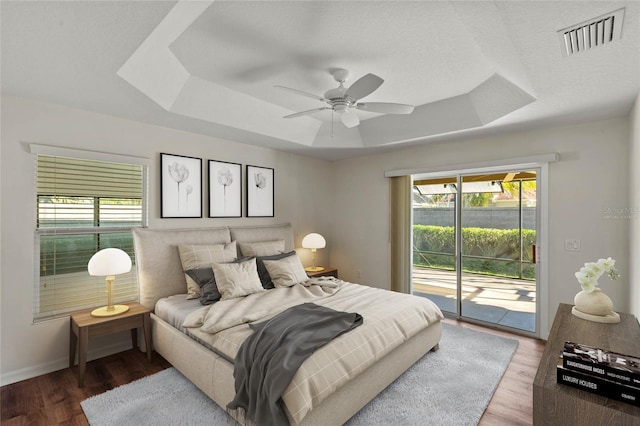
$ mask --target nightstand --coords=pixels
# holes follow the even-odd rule
[[[88,342],[89,338],[99,336],[108,335],[122,331],[131,330],[132,348],[138,348],[137,330],[140,326],[143,330],[146,348],[147,359],[151,361],[152,346],[150,320],[150,310],[136,302],[123,303],[131,308],[127,312],[109,317],[91,317],[91,309],[70,313],[70,338],[69,367],[73,367],[75,359],[76,349],[78,347],[79,387],[83,387],[86,368]]]
[[[336,278],[338,278],[338,272],[337,268],[325,267],[325,269],[321,271],[314,272],[306,271],[307,275],[311,278],[313,277],[326,276],[332,276]]]

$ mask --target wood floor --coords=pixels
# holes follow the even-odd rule
[[[79,403],[84,399],[138,379],[169,367],[169,363],[156,353],[153,354],[152,363],[148,363],[144,353],[134,349],[89,362],[87,368],[84,388],[77,388],[77,366],[1,387],[0,414],[1,425],[11,426],[16,425],[88,425]],[[507,333],[453,320],[447,319],[448,323],[518,339],[519,346],[492,399],[480,422],[480,426],[497,425],[532,425],[533,380],[544,348],[544,342],[527,337],[517,336]],[[454,400],[451,407],[455,407]]]

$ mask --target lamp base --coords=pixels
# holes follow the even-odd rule
[[[305,268],[305,271],[310,272],[319,272],[325,270],[325,268],[320,266],[311,266]]]
[[[91,313],[92,316],[97,317],[105,317],[117,315],[128,311],[130,306],[124,305],[114,305],[112,310],[107,306],[95,309]]]

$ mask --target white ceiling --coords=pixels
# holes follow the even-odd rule
[[[639,2],[591,1],[374,1],[103,1],[1,1],[1,82],[2,92],[255,145],[333,160],[456,137],[464,133],[465,137],[627,115],[638,93],[640,72]],[[289,120],[281,116],[326,105],[322,102],[273,88],[277,84],[320,95],[337,85],[330,72],[338,68],[350,69],[351,77],[346,86],[369,72],[386,80],[381,87],[362,101],[416,104],[415,112],[405,117],[359,112],[361,126],[347,130],[328,110]],[[556,31],[623,7],[625,11],[621,40],[569,57],[563,57]]]

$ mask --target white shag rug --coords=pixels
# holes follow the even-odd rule
[[[400,425],[412,426],[417,425],[477,425],[517,347],[518,341],[443,323],[443,334],[438,351],[428,353],[347,422],[347,426]],[[82,401],[81,406],[91,426],[194,425],[236,426],[236,421],[172,367],[163,371]]]

